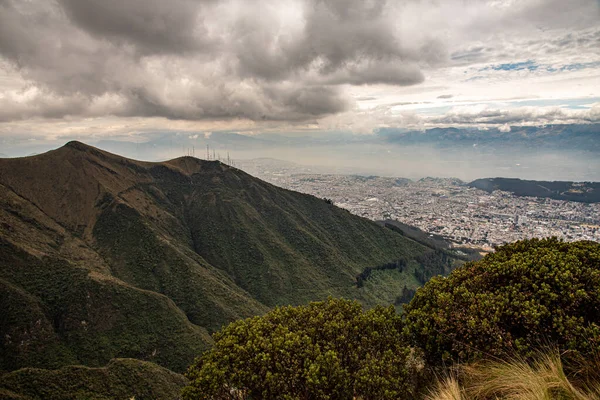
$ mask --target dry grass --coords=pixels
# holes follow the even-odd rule
[[[531,363],[519,358],[504,362],[484,362],[460,367],[455,373],[439,381],[437,386],[427,398],[427,400],[577,400],[600,400],[600,381],[587,378],[588,374],[574,374],[569,377],[565,371],[559,353],[550,353],[541,356]],[[594,362],[590,361],[579,371],[600,369],[600,360],[596,358]]]
[[[462,400],[467,399],[457,377],[452,374],[445,379],[438,382],[437,386],[434,391],[431,395],[427,397],[427,400]]]

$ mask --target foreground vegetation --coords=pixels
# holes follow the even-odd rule
[[[551,351],[545,354],[540,354],[533,360],[528,361],[520,358],[515,358],[504,361],[488,361],[456,367],[448,377],[439,381],[437,385],[425,400],[478,400],[501,399],[538,400],[560,399],[565,400],[595,400],[600,399],[600,359],[593,358],[579,365],[578,373],[567,374],[559,353]]]
[[[499,356],[515,354],[525,357],[533,355],[541,346],[554,345],[573,354],[589,354],[600,346],[600,244],[591,242],[564,243],[556,239],[534,239],[505,245],[479,262],[468,264],[456,270],[447,278],[436,277],[419,290],[410,304],[405,307],[407,328],[414,344],[422,347],[430,363],[470,361],[485,356]]]
[[[98,400],[121,399],[151,400],[158,399],[176,399],[187,381],[183,376],[152,363],[133,359],[114,359],[104,368],[91,368],[83,366],[71,366],[53,370],[27,368],[5,374],[0,376],[0,399],[11,400],[74,400],[91,399]]]
[[[330,398],[337,399],[352,396],[387,398],[413,397],[422,365],[402,336],[402,322],[392,306],[388,308],[377,307],[365,312],[357,302],[330,299],[324,302],[316,302],[307,306],[278,308],[264,316],[236,322],[231,324],[215,336],[215,344],[212,350],[198,360],[186,374],[192,383],[184,391],[184,399],[229,398],[232,389],[244,398],[277,399],[286,398],[319,399]]]
[[[183,391],[185,399],[257,399],[353,399],[410,399],[422,397],[437,376],[450,375],[429,398],[434,399],[598,399],[599,363],[593,363],[594,355],[600,354],[600,244],[589,242],[565,243],[555,239],[538,240],[534,239],[504,246],[478,262],[468,263],[445,278],[434,278],[424,286],[406,308],[403,316],[396,315],[393,308],[364,311],[358,303],[334,299],[301,307],[278,308],[264,316],[235,322],[214,336],[215,346],[191,366],[187,374],[191,384]]]

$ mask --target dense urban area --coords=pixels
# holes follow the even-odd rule
[[[241,163],[242,169],[278,186],[332,200],[338,206],[346,209],[355,214],[374,220],[394,219],[419,228],[429,233],[441,235],[457,244],[489,250],[498,245],[526,238],[556,236],[568,241],[581,240],[600,241],[600,205],[529,197],[519,197],[507,192],[497,191],[490,193],[470,187],[459,179],[437,178],[426,178],[416,181],[400,178],[329,174],[315,173],[313,169],[285,163],[278,163],[273,160]]]

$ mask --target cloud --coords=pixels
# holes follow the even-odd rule
[[[429,124],[446,126],[459,125],[486,125],[499,126],[500,130],[505,129],[511,125],[533,125],[566,124],[596,123],[600,122],[600,104],[596,104],[589,109],[577,110],[555,107],[521,107],[509,109],[492,108],[487,106],[459,107],[455,107],[448,112],[440,116],[434,116],[426,119]]]
[[[510,125],[506,124],[502,125],[497,129],[501,132],[507,133],[511,131],[511,129]]]
[[[202,2],[189,0],[174,0],[167,2],[160,0],[106,0],[102,1],[92,0],[57,0],[71,22],[94,37],[106,39],[117,44],[132,45],[143,54],[192,52],[202,50],[208,46],[215,45],[216,41],[209,37],[201,12],[202,8]]]
[[[378,109],[361,110],[357,102],[367,102],[362,106],[376,107],[382,103],[420,105],[436,99],[434,93],[448,92],[477,97],[493,83],[507,84],[516,76],[591,76],[600,64],[600,29],[597,25],[600,7],[597,0],[574,0],[567,3],[556,0],[494,0],[429,2],[422,0],[399,2],[388,0],[175,0],[168,2],[160,0],[0,0],[0,122],[24,121],[32,119],[133,118],[197,122],[220,121],[252,127],[289,126],[322,124],[357,127],[366,131],[370,125],[403,124],[455,123],[469,120],[469,115],[453,110],[444,115],[427,117]],[[498,115],[471,116],[471,122],[483,126],[517,118],[500,110]],[[546,111],[524,113],[521,118],[566,120],[573,115]],[[481,85],[478,94],[459,86]],[[443,94],[438,99],[449,99],[453,95]]]
[[[394,105],[385,105],[357,112],[349,112],[334,116],[327,117],[320,121],[319,128],[325,130],[344,130],[359,133],[372,133],[382,128],[403,128],[415,130],[421,130],[436,127],[476,127],[482,130],[497,128],[502,132],[511,132],[511,126],[537,126],[559,124],[581,124],[600,123],[600,103],[593,103],[588,108],[580,109],[563,108],[556,106],[545,106],[540,107],[528,106],[509,108],[501,108],[484,105],[477,105],[453,107],[442,114],[428,114],[405,110],[399,111],[393,111]]]
[[[444,52],[439,42],[433,39],[406,46],[398,37],[387,1],[298,0],[247,2],[240,0],[217,1],[181,0],[166,2],[159,0],[33,0],[29,2],[2,0],[0,4],[0,57],[10,65],[3,71],[13,79],[24,81],[20,90],[6,91],[0,98],[4,106],[0,118],[4,121],[32,118],[90,117],[101,114],[128,117],[134,116],[192,120],[227,119],[307,121],[348,110],[353,104],[346,85],[388,84],[398,86],[419,84],[425,78],[420,67],[436,58],[435,51]],[[35,96],[24,94],[31,86],[37,90]]]

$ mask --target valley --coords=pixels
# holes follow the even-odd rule
[[[504,190],[486,191],[455,178],[423,178],[418,180],[390,177],[331,174],[312,172],[317,168],[285,163],[278,163],[274,160],[255,160],[239,164],[265,180],[282,187],[330,199],[338,206],[358,215],[375,221],[391,219],[417,227],[430,234],[440,235],[460,246],[468,246],[489,251],[495,246],[527,238],[555,236],[568,241],[581,240],[600,241],[600,203],[588,203],[558,199],[517,195]]]

